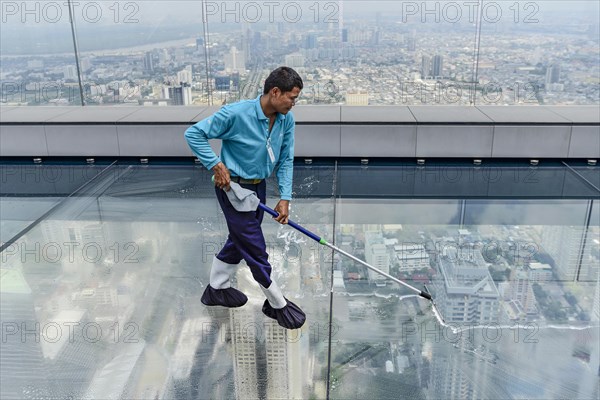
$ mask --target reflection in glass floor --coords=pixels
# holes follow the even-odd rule
[[[600,251],[599,167],[555,163],[536,168],[515,162],[480,166],[439,162],[417,167],[412,164],[325,162],[296,166],[292,219],[349,252],[415,286],[430,288],[444,320],[436,319],[428,302],[320,246],[297,232],[266,219],[263,225],[275,277],[286,295],[305,310],[308,323],[299,331],[286,331],[261,313],[263,295],[244,266],[237,272],[236,285],[249,296],[249,303],[240,309],[208,308],[200,303],[212,258],[226,239],[227,231],[207,170],[192,164],[37,165],[40,182],[27,181],[29,165],[1,165],[3,185],[1,199],[1,398],[209,399],[357,398],[424,399],[599,398],[599,275]],[[268,183],[271,207],[276,203],[275,182]],[[69,182],[70,175],[87,177]]]

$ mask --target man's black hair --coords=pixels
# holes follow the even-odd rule
[[[282,92],[287,92],[292,91],[294,87],[298,87],[301,91],[303,88],[303,82],[301,78],[296,71],[288,67],[282,66],[272,71],[267,78],[264,85],[264,89],[263,93],[266,94],[273,88],[275,87],[279,88]]]

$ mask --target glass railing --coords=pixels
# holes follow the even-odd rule
[[[259,2],[249,1],[138,1],[2,2],[1,102],[12,105],[219,105],[258,95],[269,72],[282,64],[297,69],[306,83],[298,104],[393,105],[445,104],[464,105],[599,104],[599,2],[591,0],[563,2],[549,1],[399,1],[385,0],[364,2],[336,0]]]
[[[559,164],[536,168],[517,162],[496,165],[490,177],[481,165],[430,163],[423,165],[315,161],[310,165],[296,165],[291,219],[344,250],[420,289],[426,285],[433,295],[439,315],[435,314],[431,303],[294,231],[265,218],[263,227],[274,276],[286,296],[304,309],[308,320],[301,330],[287,331],[261,313],[264,297],[245,265],[237,272],[235,285],[247,294],[250,302],[240,309],[208,308],[200,303],[213,257],[227,238],[225,221],[215,199],[209,173],[199,165],[184,163],[132,165],[123,162],[102,167],[82,185],[57,185],[54,202],[45,210],[23,200],[21,213],[10,215],[19,229],[3,230],[1,298],[2,338],[0,356],[2,398],[80,398],[149,399],[230,398],[416,398],[426,399],[593,398],[598,394],[600,291],[599,285],[600,245],[598,167]],[[16,174],[6,174],[1,199],[46,196],[34,184],[22,184]],[[275,181],[268,180],[268,206],[277,201]],[[72,164],[61,171],[64,180],[74,168]],[[529,186],[514,176],[527,177]]]

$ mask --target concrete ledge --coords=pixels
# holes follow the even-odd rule
[[[600,158],[600,114],[597,106],[484,106],[478,107],[441,106],[312,106],[297,106],[293,111],[297,121],[295,155],[300,157],[495,158]],[[188,126],[214,113],[220,107],[107,107],[103,106],[75,107],[0,107],[0,156],[95,156],[192,157],[183,138],[183,133]],[[220,147],[217,142],[211,143],[217,151]]]

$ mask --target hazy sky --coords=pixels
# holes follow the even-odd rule
[[[352,23],[360,19],[374,25],[378,14],[384,23],[394,22],[404,24],[417,31],[421,29],[441,31],[455,28],[457,23],[464,27],[474,26],[473,19],[476,14],[476,0],[441,1],[365,0],[321,0],[308,0],[282,1],[276,0],[238,1],[206,0],[210,31],[239,30],[244,27],[253,27],[263,30],[272,22],[281,22],[290,29],[298,31],[313,29],[317,26],[327,26],[342,19],[344,26],[350,29],[365,29]],[[191,36],[202,33],[202,2],[198,0],[159,1],[155,0],[75,0],[74,16],[82,51],[88,48],[115,48],[120,40],[126,47],[134,36],[143,36],[148,43]],[[68,9],[64,1],[11,1],[1,0],[0,46],[3,54],[40,54],[60,52],[72,46]],[[586,32],[586,25],[599,25],[600,1],[552,1],[484,0],[484,24],[500,23],[514,26],[514,30],[505,28],[504,32],[534,32],[538,29],[546,35],[549,31],[564,32],[561,26]],[[438,9],[438,14],[427,11]]]
[[[477,0],[438,1],[368,0],[344,0],[343,2],[334,0],[306,0],[284,1],[274,0],[240,1],[206,0],[211,23],[234,22],[237,18],[241,21],[252,22],[256,20],[267,23],[272,15],[275,21],[323,22],[327,19],[338,19],[342,8],[344,19],[360,17],[374,18],[377,12],[385,17],[403,15],[411,21],[426,17],[428,22],[433,21],[434,15],[425,13],[438,7],[442,15],[441,22],[456,19],[462,22],[467,19]],[[75,19],[79,25],[106,24],[175,25],[181,23],[201,22],[202,4],[200,0],[169,1],[147,0],[99,0],[95,1],[75,0]],[[498,9],[501,13],[500,20],[514,20],[518,9],[518,19],[522,20],[528,16],[539,19],[545,23],[560,24],[560,19],[575,16],[588,23],[598,23],[600,9],[598,0],[579,1],[556,0],[552,1],[484,0],[484,7],[490,19],[494,19]],[[64,0],[56,1],[9,1],[3,0],[1,8],[2,14],[2,29],[30,26],[54,26],[68,23],[68,11]],[[297,15],[300,8],[302,15]],[[459,18],[456,11],[462,14]]]

